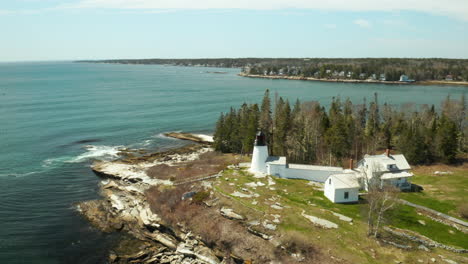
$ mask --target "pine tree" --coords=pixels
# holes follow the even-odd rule
[[[263,133],[267,135],[271,133],[272,126],[271,107],[271,103],[270,96],[268,88],[265,92],[262,102],[259,123],[259,128]]]
[[[215,131],[213,137],[214,141],[213,146],[216,151],[225,152],[229,151],[228,150],[227,145],[228,140],[226,136],[227,136],[227,133],[224,120],[225,118],[223,113],[221,113],[216,125]]]
[[[273,153],[276,155],[282,156],[286,154],[286,137],[289,131],[290,125],[291,120],[290,119],[291,111],[290,106],[288,101],[285,101],[280,97],[275,107],[275,115],[274,122],[275,128],[273,132]]]
[[[444,114],[442,114],[437,128],[436,137],[436,153],[440,159],[444,162],[450,163],[454,163],[456,160],[457,149],[458,135],[458,131],[456,123],[450,119]]]
[[[249,107],[249,110],[247,120],[247,127],[245,131],[244,132],[242,145],[243,145],[244,154],[251,153],[252,151],[256,133],[258,128],[259,110],[258,106],[259,105],[255,104]]]

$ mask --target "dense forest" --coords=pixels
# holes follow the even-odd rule
[[[247,154],[251,153],[257,129],[263,131],[267,137],[270,155],[287,156],[289,162],[310,164],[341,165],[350,158],[358,160],[364,155],[382,152],[387,148],[403,153],[411,164],[425,164],[437,162],[448,163],[455,163],[459,155],[467,152],[466,100],[464,95],[458,99],[453,99],[448,96],[441,104],[440,111],[436,111],[435,106],[403,107],[396,108],[386,103],[379,104],[378,95],[374,93],[374,97],[368,104],[364,98],[362,103],[355,104],[348,99],[333,98],[328,110],[317,102],[301,102],[297,100],[292,107],[289,101],[275,95],[273,103],[267,89],[261,104],[244,104],[238,109],[231,108],[230,112],[221,114],[217,122],[214,137],[214,146],[217,151]]]
[[[220,67],[233,68],[242,68],[243,73],[247,74],[296,76],[322,78],[365,79],[372,78],[380,80],[384,76],[385,81],[398,81],[401,75],[407,75],[409,79],[417,81],[432,80],[441,80],[468,81],[468,59],[454,59],[432,58],[419,59],[415,58],[218,58],[216,59],[132,59],[89,61],[79,61],[83,62],[116,63],[127,64],[154,64],[188,66]]]

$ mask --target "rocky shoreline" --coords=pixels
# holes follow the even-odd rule
[[[201,154],[212,150],[203,145],[198,145],[155,155],[139,158],[139,162],[131,162],[124,160],[105,162],[97,162],[93,164],[92,169],[97,175],[103,178],[99,186],[102,199],[82,202],[77,205],[78,211],[95,227],[104,232],[112,232],[119,231],[128,234],[131,239],[131,246],[121,246],[129,241],[124,239],[115,250],[111,251],[108,258],[108,263],[208,263],[212,264],[221,263],[220,258],[195,235],[188,231],[186,232],[174,231],[171,227],[162,225],[160,216],[153,213],[146,198],[145,191],[152,186],[168,186],[173,184],[170,180],[151,179],[145,172],[145,168],[160,164],[171,164],[194,160]]]

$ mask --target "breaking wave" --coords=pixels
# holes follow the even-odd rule
[[[96,158],[108,160],[114,159],[119,157],[119,152],[125,147],[123,146],[105,146],[103,145],[99,146],[89,145],[84,147],[88,151],[76,157],[64,162],[74,163],[78,163],[93,159],[98,159]]]
[[[21,173],[2,173],[1,172],[0,177],[24,177],[39,173],[39,171],[31,171],[33,172]]]
[[[55,167],[60,164],[65,163],[79,163],[94,159],[109,160],[115,159],[119,157],[119,153],[125,146],[114,146],[96,145],[98,146],[92,145],[88,145],[84,147],[87,151],[77,156],[73,157],[67,156],[52,158],[47,159],[42,162],[42,167],[47,168]]]

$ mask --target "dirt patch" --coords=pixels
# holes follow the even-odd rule
[[[177,180],[182,180],[190,178],[195,178],[215,174],[227,167],[230,164],[234,164],[239,162],[239,158],[237,156],[229,154],[223,154],[215,152],[208,152],[200,155],[199,159],[175,165],[176,166],[170,166],[166,164],[162,164],[151,167],[146,171],[147,175],[153,178],[176,181]]]

